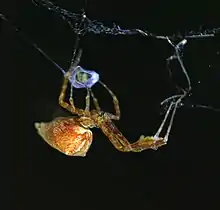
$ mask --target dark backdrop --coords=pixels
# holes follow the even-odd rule
[[[71,115],[60,108],[57,101],[62,81],[62,74],[38,52],[13,31],[5,22],[1,22],[0,45],[2,71],[9,77],[8,89],[13,99],[13,109],[8,111],[12,114],[19,114],[16,125],[19,135],[12,130],[8,139],[11,148],[16,149],[16,158],[12,158],[13,165],[16,165],[16,182],[12,190],[16,193],[16,209],[53,209],[57,207],[61,209],[162,209],[199,208],[205,206],[209,209],[218,209],[218,188],[219,142],[220,138],[219,129],[219,121],[220,113],[204,109],[193,109],[186,106],[178,109],[168,144],[157,151],[148,150],[141,153],[120,153],[114,148],[100,130],[93,128],[94,140],[86,158],[68,157],[49,147],[37,134],[33,126],[34,121],[48,121],[57,116],[66,116]],[[168,42],[139,36],[128,37],[87,34],[80,43],[84,51],[81,62],[82,67],[96,70],[100,75],[103,81],[114,91],[119,98],[122,116],[116,124],[131,143],[138,139],[141,134],[148,135],[154,135],[163,117],[159,104],[165,98],[175,93],[175,82],[169,78],[165,59],[173,54],[173,50]],[[93,1],[87,0],[86,12],[89,18],[98,20],[109,24],[113,21],[125,28],[142,28],[157,34],[168,35],[179,32],[184,33],[191,30],[197,31],[202,25],[206,28],[220,27],[220,17],[217,5],[210,2],[150,1]],[[18,25],[25,34],[66,70],[68,67],[75,40],[75,36],[65,21],[63,21],[55,14],[34,6],[30,1],[5,1],[0,8],[0,12],[6,15],[14,24]],[[189,41],[185,48],[184,61],[192,81],[194,90],[190,101],[199,104],[205,104],[220,108],[220,60],[220,42],[218,38]],[[94,89],[103,110],[114,111],[111,99],[105,91],[97,84]],[[79,12],[83,5],[83,0],[57,1],[60,6],[74,12]],[[85,90],[78,90],[74,93],[77,100],[77,105],[82,107],[84,103],[83,98],[85,94]],[[176,81],[181,82],[184,78],[177,67],[172,69],[176,75]]]

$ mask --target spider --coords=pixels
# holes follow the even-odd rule
[[[168,138],[173,122],[176,110],[183,97],[181,94],[167,99],[161,102],[166,104],[171,101],[170,105],[162,122],[158,130],[154,136],[140,136],[139,140],[133,143],[129,143],[128,141],[117,128],[111,120],[120,120],[120,109],[118,99],[114,94],[104,83],[99,80],[99,76],[96,72],[83,69],[81,66],[78,66],[82,54],[82,50],[79,50],[77,55],[75,56],[79,39],[76,42],[70,67],[67,72],[55,62],[43,51],[34,43],[29,40],[26,36],[19,31],[18,27],[11,25],[8,19],[4,15],[0,14],[0,18],[9,23],[10,27],[17,32],[20,32],[23,38],[37,50],[47,59],[55,65],[64,75],[64,80],[59,98],[59,104],[75,116],[68,117],[60,117],[55,119],[50,122],[37,122],[34,124],[40,136],[50,145],[59,151],[70,156],[79,156],[84,157],[90,148],[93,138],[90,128],[99,127],[109,139],[116,149],[122,152],[140,152],[147,149],[156,149],[163,145],[167,144]],[[99,82],[109,93],[112,97],[116,114],[112,114],[107,112],[102,111],[96,98],[90,87]],[[87,88],[86,105],[84,110],[75,107],[73,97],[73,87],[78,88]],[[171,111],[173,110],[168,128],[165,137],[159,137],[160,134]],[[68,84],[69,81],[71,83],[69,103],[64,101]],[[90,111],[90,95],[92,97],[95,109]],[[174,98],[178,100],[175,102],[171,100]]]
[[[78,66],[82,52],[81,48],[78,52],[69,69],[64,75],[63,83],[59,97],[59,105],[75,116],[56,118],[50,122],[37,122],[34,124],[39,135],[51,146],[57,150],[69,156],[76,156],[85,157],[90,147],[93,140],[93,135],[90,129],[95,127],[101,129],[104,134],[105,134],[116,149],[122,152],[140,152],[147,149],[156,149],[166,144],[168,139],[169,134],[177,106],[176,103],[172,102],[168,109],[163,121],[157,132],[154,136],[140,136],[139,140],[131,144],[122,134],[114,124],[112,120],[120,120],[120,109],[118,100],[114,93],[103,82],[99,80],[99,82],[108,92],[112,96],[115,112],[114,114],[102,111],[94,94],[90,88],[86,88],[87,92],[85,109],[82,109],[75,107],[72,95],[72,87],[69,99],[69,103],[65,101],[66,93],[69,81],[70,83],[73,72]],[[173,108],[173,113],[165,137],[159,137],[161,131],[172,108]],[[92,98],[95,109],[90,110],[90,96]],[[84,82],[87,81],[86,77],[82,77]]]

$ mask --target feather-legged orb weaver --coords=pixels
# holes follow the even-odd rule
[[[85,157],[92,142],[92,133],[89,128],[97,127],[100,128],[113,144],[116,149],[123,152],[140,152],[147,149],[155,149],[166,144],[168,140],[168,137],[170,132],[177,107],[182,99],[182,95],[175,96],[176,102],[171,101],[174,97],[167,98],[163,103],[167,104],[170,100],[170,105],[162,122],[158,130],[154,136],[141,136],[137,142],[129,143],[128,141],[116,127],[111,120],[120,120],[120,111],[118,99],[114,94],[103,82],[99,81],[99,76],[96,72],[83,69],[82,67],[78,66],[82,54],[82,50],[78,50],[78,54],[75,59],[78,40],[76,42],[70,67],[67,72],[55,62],[42,50],[34,43],[29,40],[16,26],[12,25],[4,15],[0,14],[1,19],[9,23],[10,26],[15,32],[19,32],[22,37],[48,60],[56,66],[64,75],[64,80],[59,99],[59,104],[65,109],[75,115],[70,117],[60,117],[55,119],[50,122],[37,122],[34,124],[40,136],[50,145],[59,151],[70,156],[78,156]],[[98,82],[112,95],[116,115],[102,111],[97,100],[92,92],[91,87]],[[72,94],[73,94],[73,88],[87,88],[86,105],[84,110],[75,107]],[[167,131],[164,137],[159,137],[160,134],[169,115],[172,109],[173,110]],[[64,101],[68,83],[70,82],[71,86],[70,91],[69,103]],[[95,109],[90,111],[90,95],[92,97]]]
[[[125,152],[140,152],[147,149],[156,149],[166,144],[167,142],[169,130],[164,138],[159,136],[161,130],[171,109],[171,105],[156,135],[152,136],[141,136],[135,143],[130,143],[122,134],[111,120],[120,120],[120,111],[118,99],[114,94],[103,82],[99,81],[99,82],[109,93],[112,97],[115,111],[115,114],[102,111],[94,94],[90,88],[87,88],[86,105],[85,109],[80,109],[75,107],[73,98],[71,93],[69,99],[69,103],[65,102],[64,100],[66,96],[67,87],[69,82],[71,83],[72,72],[77,68],[83,51],[80,49],[70,68],[64,75],[64,79],[59,98],[59,105],[74,115],[69,117],[60,117],[55,119],[50,122],[36,122],[35,125],[39,135],[51,146],[57,150],[69,156],[78,156],[85,157],[91,145],[93,139],[91,130],[90,129],[95,127],[101,129],[118,151]],[[78,77],[79,82],[86,83],[88,77],[85,75],[79,79]],[[92,97],[95,108],[90,111],[90,97]],[[86,74],[86,71],[82,73]],[[171,123],[168,129],[170,129]]]
[[[59,105],[76,116],[68,117],[60,117],[55,119],[50,122],[37,122],[34,124],[39,134],[48,144],[64,154],[71,156],[85,156],[92,142],[92,133],[89,128],[97,127],[100,128],[109,139],[117,150],[125,152],[138,152],[150,148],[155,149],[167,143],[166,138],[161,138],[156,135],[153,137],[147,137],[141,136],[137,142],[130,144],[113,123],[112,120],[120,120],[120,110],[118,100],[111,90],[103,83],[99,79],[99,75],[93,71],[84,70],[82,67],[78,66],[82,54],[82,50],[79,50],[77,56],[75,56],[79,39],[77,39],[74,50],[69,71],[67,72],[55,62],[42,50],[34,43],[29,40],[25,35],[21,33],[17,26],[12,25],[4,15],[0,14],[0,18],[8,23],[15,32],[19,32],[22,37],[48,60],[56,66],[64,75],[64,80],[59,99]],[[91,87],[98,82],[109,92],[112,97],[116,113],[115,115],[108,113],[102,111],[97,100],[92,91]],[[84,110],[75,107],[73,99],[73,88],[87,88],[86,105]],[[70,81],[71,86],[70,91],[69,103],[65,102],[64,100],[66,93],[67,86]],[[91,95],[96,109],[89,111],[90,105],[90,97]]]

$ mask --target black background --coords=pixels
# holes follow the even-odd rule
[[[220,113],[204,109],[193,109],[186,106],[178,109],[168,144],[157,151],[148,150],[141,153],[120,153],[114,148],[100,130],[93,128],[94,140],[86,158],[70,157],[64,155],[49,147],[37,134],[33,126],[34,121],[48,121],[58,116],[66,116],[71,115],[60,108],[57,100],[62,82],[62,73],[58,70],[37,51],[12,30],[6,22],[1,21],[0,47],[2,72],[7,74],[9,95],[13,98],[14,104],[13,109],[7,112],[22,115],[17,120],[16,128],[20,134],[12,132],[8,139],[11,148],[16,148],[16,158],[12,159],[13,163],[16,167],[16,182],[12,190],[16,192],[16,209],[91,209],[166,209],[195,208],[206,207],[210,209],[218,209],[218,194],[219,142],[220,138],[219,129],[219,121]],[[79,42],[84,51],[80,65],[88,69],[93,69],[99,73],[101,78],[116,94],[119,99],[122,115],[120,121],[115,122],[125,136],[132,142],[138,139],[141,134],[148,135],[154,135],[163,117],[160,113],[162,110],[159,105],[161,101],[175,93],[175,82],[169,78],[165,59],[173,54],[173,48],[165,41],[138,36],[117,36],[88,34]],[[96,19],[108,25],[114,22],[124,28],[141,28],[157,34],[168,35],[179,32],[183,34],[191,30],[198,31],[201,26],[205,28],[220,27],[220,17],[217,4],[205,1],[184,2],[176,1],[114,1],[88,0],[85,8],[87,15],[90,19]],[[11,22],[19,26],[23,32],[60,65],[67,70],[75,41],[75,36],[66,22],[60,19],[56,14],[37,7],[29,1],[6,1],[1,5],[0,10]],[[220,108],[220,37],[197,40],[189,40],[184,51],[184,61],[188,72],[192,80],[194,90],[190,101],[194,103],[205,104]],[[111,99],[99,84],[93,88],[103,110],[114,111]],[[77,13],[84,7],[84,2],[80,0],[55,1],[62,7]],[[78,90],[74,92],[78,107],[83,107],[85,90]],[[179,67],[175,66],[173,70],[177,82],[183,84],[184,79]]]

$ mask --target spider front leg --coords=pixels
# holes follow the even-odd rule
[[[107,85],[100,81],[98,82],[108,91],[111,96],[112,97],[115,111],[115,115],[110,113],[108,113],[108,114],[110,118],[111,119],[115,120],[119,120],[120,118],[121,113],[120,115],[120,109],[119,102],[116,96],[107,86]]]
[[[72,77],[73,72],[79,63],[82,55],[82,51],[80,48],[75,58],[75,51],[73,54],[73,58],[72,58],[69,70],[64,74],[64,80],[61,91],[59,98],[59,102],[60,106],[64,108],[73,114],[78,114],[79,116],[80,112],[82,115],[82,111],[81,109],[77,109],[74,104],[73,93],[73,86],[71,85],[70,89],[69,104],[63,100],[65,100],[65,99],[68,83],[70,82],[72,83],[71,77]],[[87,100],[86,104],[86,109],[84,110],[88,110],[89,108],[88,99]],[[89,99],[88,94],[88,90],[87,92],[87,99],[88,97]]]
[[[59,102],[60,106],[67,110],[73,114],[77,114],[78,113],[78,109],[74,106],[74,104],[72,96],[72,90],[71,92],[69,101],[70,103],[69,105],[68,103],[64,101],[66,96],[67,87],[69,82],[69,77],[71,73],[69,70],[64,76],[63,84],[61,88],[61,91],[59,97]]]
[[[74,51],[70,66],[70,70],[69,68],[70,71],[77,67],[78,63],[79,64],[82,54],[83,50],[82,52],[82,49],[79,49],[77,54],[75,58],[75,56],[76,52],[75,54],[75,51]]]
[[[95,96],[92,90],[93,89],[89,89],[90,92],[93,100],[93,103],[97,111],[101,111],[101,109],[99,105],[98,100]]]
[[[157,148],[166,144],[166,142],[163,137],[162,139],[161,137],[156,138],[153,136],[146,136],[148,137],[141,136],[139,140],[133,143],[130,143],[123,135],[114,124],[110,118],[108,117],[108,113],[107,113],[105,121],[99,125],[99,126],[103,132],[108,138],[116,149],[122,152],[140,152],[144,150],[151,149],[157,149]]]
[[[86,101],[85,111],[87,114],[90,110],[90,91],[88,87],[87,89],[87,93],[86,98],[85,102]]]
[[[108,86],[103,83],[104,82],[99,81],[99,82],[109,93],[112,97],[115,111],[116,113],[115,115],[110,113],[108,113],[108,114],[110,118],[110,119],[119,120],[120,118],[120,109],[118,100],[114,93],[107,87]],[[92,97],[93,101],[93,103],[97,111],[101,111],[101,110],[98,100],[95,96],[91,88],[89,88],[89,91]]]
[[[145,142],[149,142],[149,140],[153,142],[154,142],[152,149],[157,149],[159,146],[159,144],[161,144],[160,146],[164,145],[167,144],[167,143],[169,136],[173,123],[176,111],[178,106],[182,99],[182,95],[175,103],[173,102],[172,101],[162,122],[158,130],[155,135],[151,137],[147,137],[141,136],[137,142],[140,145],[144,145],[140,147],[140,150],[144,150],[145,146],[144,147]],[[165,135],[164,137],[159,137],[160,134],[170,114],[171,113],[170,121]],[[138,149],[138,146],[137,147]]]
[[[165,135],[164,138],[167,143],[168,139],[173,123],[176,112],[177,109],[179,105],[182,101],[187,95],[188,92],[187,91],[183,91],[185,92],[181,95],[175,95],[168,98],[164,100],[161,104],[168,102],[170,100],[174,99],[177,101],[175,102],[171,101],[169,107],[161,124],[158,130],[155,135],[155,138],[159,137],[160,134],[164,126],[167,119],[171,112],[171,114],[170,121]]]
[[[172,102],[171,103],[167,111],[161,124],[158,130],[154,136],[156,138],[158,138],[167,120],[169,115],[170,115],[171,110],[173,109],[173,112],[172,112],[170,120],[167,131],[164,138],[167,143],[169,135],[173,122],[177,107],[178,104],[176,102],[176,104]]]
[[[72,75],[72,73],[79,63],[82,55],[82,49],[79,49],[78,53],[77,54],[75,59],[76,50],[74,50],[74,51],[71,62],[70,67],[68,71],[64,76],[65,77],[69,78],[68,79],[69,81]],[[73,95],[73,87],[71,86],[70,90],[70,94],[69,101],[71,105],[73,108],[73,109],[75,108],[74,104]]]
[[[146,146],[145,144],[149,144],[150,143],[152,149],[153,149],[157,150],[158,148],[159,147],[167,144],[168,139],[173,123],[173,122],[178,104],[179,102],[174,103],[172,102],[169,107],[163,120],[158,130],[154,136],[146,136],[146,137],[142,135],[137,142],[134,143],[137,150],[135,151],[138,152],[144,150],[145,150]],[[161,137],[159,136],[165,124],[165,123],[171,112],[171,116],[170,120],[166,133],[164,137]]]
[[[90,90],[91,89],[87,88],[87,94],[85,98],[86,104],[85,108],[85,112],[88,113],[90,110]],[[73,97],[73,88],[71,85],[70,89],[71,87],[70,92],[69,101],[72,107],[75,108]]]
[[[183,97],[184,96],[180,96],[178,100],[174,103],[174,102],[171,103],[161,124],[158,130],[154,136],[146,136],[146,137],[142,135],[139,139],[139,140],[133,143],[129,143],[128,141],[116,127],[110,119],[108,120],[104,123],[100,127],[105,134],[109,139],[116,149],[123,152],[140,152],[147,149],[153,149],[155,150],[162,146],[167,144],[168,139],[173,123],[173,122],[177,108]],[[164,137],[159,136],[170,114],[171,114],[170,122],[169,123],[168,128]]]

